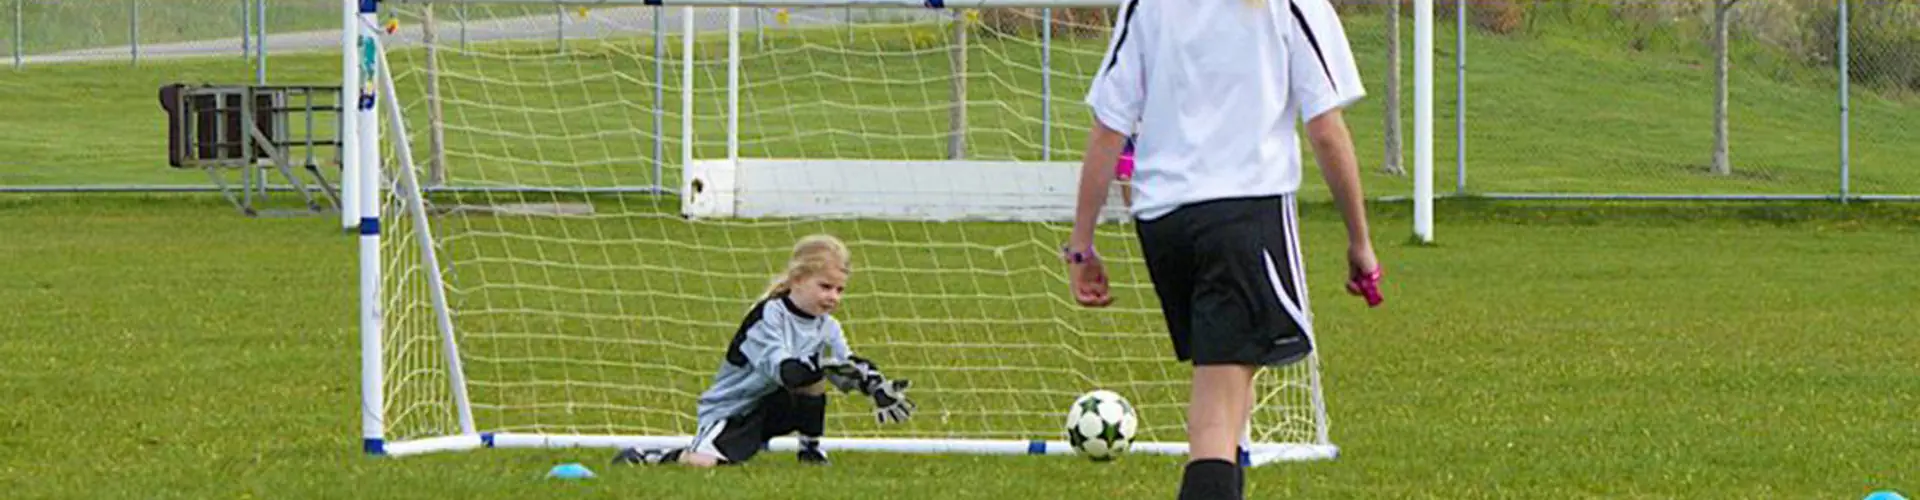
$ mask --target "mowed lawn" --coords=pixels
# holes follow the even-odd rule
[[[1376,227],[1389,274],[1388,305],[1368,312],[1338,290],[1340,247],[1321,243],[1309,252],[1337,461],[1260,468],[1249,475],[1258,497],[1368,498],[1407,497],[1851,498],[1877,488],[1913,488],[1920,479],[1920,432],[1911,424],[1920,384],[1913,303],[1920,281],[1909,276],[1920,213],[1899,206],[1572,206],[1442,202],[1440,246],[1400,245],[1408,219],[1399,205],[1376,205]],[[777,453],[744,468],[715,471],[614,469],[604,466],[607,450],[497,450],[392,459],[360,454],[353,243],[326,218],[248,220],[211,197],[41,197],[0,200],[0,283],[1,351],[10,355],[1,376],[0,486],[13,497],[482,497],[663,495],[692,498],[967,498],[1170,497],[1178,475],[1176,459],[1139,456],[1104,465],[1066,457],[936,457],[846,453],[829,469],[802,468]],[[1307,208],[1309,242],[1338,242],[1339,224],[1327,206]],[[549,465],[585,462],[602,476],[583,485],[541,479]]]

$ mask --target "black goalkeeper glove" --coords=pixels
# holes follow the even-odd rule
[[[871,361],[853,355],[845,364],[835,364],[824,367],[827,379],[843,392],[859,392],[874,399],[876,419],[883,424],[903,422],[910,417],[917,406],[907,398],[905,392],[911,385],[909,380],[888,380]]]

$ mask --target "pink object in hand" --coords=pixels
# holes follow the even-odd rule
[[[1350,294],[1364,297],[1370,307],[1376,307],[1384,301],[1378,287],[1384,272],[1380,269],[1376,269],[1372,272],[1354,278],[1345,285]]]
[[[1129,140],[1125,148],[1119,157],[1115,168],[1116,178],[1120,180],[1130,180],[1134,173],[1135,168],[1134,157],[1134,148],[1131,140]]]

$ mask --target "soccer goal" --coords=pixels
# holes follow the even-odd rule
[[[920,410],[905,424],[879,425],[861,397],[833,396],[824,444],[828,449],[925,453],[1072,454],[1065,435],[1068,406],[1082,392],[1108,388],[1133,401],[1142,422],[1134,453],[1184,454],[1189,367],[1175,361],[1142,260],[1116,193],[1096,244],[1110,262],[1118,302],[1108,309],[1086,310],[1071,302],[1058,252],[1068,235],[1081,147],[1091,118],[1080,100],[1106,49],[1118,0],[977,0],[927,4],[844,0],[767,0],[751,4],[595,0],[589,9],[550,2],[407,1],[343,2],[349,7],[345,82],[363,107],[353,118],[361,246],[363,439],[366,452],[392,456],[476,448],[677,445],[691,439],[696,395],[708,384],[742,318],[802,235],[831,232],[850,244],[855,270],[839,316],[854,349],[912,385]],[[1259,379],[1250,458],[1255,464],[1334,457],[1317,356]],[[797,449],[791,438],[772,441],[774,450]],[[1334,337],[1318,344],[1338,352]]]

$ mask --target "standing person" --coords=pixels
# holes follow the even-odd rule
[[[1132,212],[1148,270],[1168,326],[1177,359],[1194,364],[1187,421],[1191,454],[1179,489],[1181,499],[1243,499],[1244,475],[1235,462],[1253,403],[1253,378],[1259,369],[1291,364],[1307,357],[1314,348],[1294,197],[1303,174],[1297,124],[1302,121],[1336,205],[1347,224],[1349,290],[1377,306],[1380,269],[1370,239],[1354,148],[1340,110],[1365,95],[1345,34],[1330,0],[1130,0],[1123,6],[1106,56],[1086,98],[1095,115],[1083,164],[1073,232],[1063,251],[1075,300],[1092,308],[1112,303],[1103,263],[1093,246],[1095,224],[1127,137],[1137,137]]]

